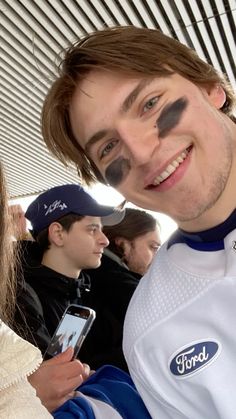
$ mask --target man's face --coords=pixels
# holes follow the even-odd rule
[[[153,230],[147,233],[137,237],[131,241],[126,240],[125,254],[124,258],[127,265],[131,271],[139,273],[140,275],[144,275],[148,269],[152,261],[154,256],[159,248],[161,243],[158,229]]]
[[[166,213],[176,220],[182,228],[191,229],[208,227],[206,219],[218,204],[218,214],[229,204],[224,202],[232,196],[233,184],[231,177],[234,141],[236,126],[219,109],[225,101],[223,89],[217,87],[205,89],[199,87],[177,74],[166,78],[132,79],[120,74],[105,72],[93,71],[80,83],[71,101],[70,116],[73,132],[79,143],[94,162],[101,173],[108,183],[115,188],[129,201],[143,208]],[[226,198],[222,200],[224,193]]]
[[[96,268],[100,265],[103,249],[110,243],[102,231],[101,221],[100,218],[96,217],[85,216],[82,220],[74,222],[69,230],[70,231],[63,230],[63,256],[73,268],[77,269]]]

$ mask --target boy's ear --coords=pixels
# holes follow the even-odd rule
[[[220,84],[215,84],[214,86],[210,86],[207,90],[210,101],[217,109],[221,109],[225,103],[226,101],[226,94],[223,88]]]
[[[58,246],[62,246],[63,244],[63,228],[61,224],[57,222],[54,222],[49,226],[48,231],[48,238],[50,243],[53,243]]]

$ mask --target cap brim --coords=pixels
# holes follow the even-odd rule
[[[113,213],[106,216],[102,216],[101,219],[102,225],[105,226],[112,226],[120,223],[123,219],[125,215],[125,209],[122,210],[118,209],[114,209],[114,211]]]

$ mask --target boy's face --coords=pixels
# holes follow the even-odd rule
[[[69,230],[70,231],[63,230],[63,254],[68,263],[76,269],[97,268],[100,264],[104,247],[108,246],[109,242],[108,240],[102,231],[101,221],[99,217],[85,216],[82,220],[74,222]]]
[[[233,184],[232,168],[234,143],[236,136],[236,126],[219,109],[223,106],[225,99],[224,91],[217,86],[205,89],[199,87],[177,74],[167,78],[131,79],[121,74],[93,71],[78,86],[71,103],[70,116],[73,132],[79,143],[94,162],[107,182],[118,190],[129,201],[141,207],[168,214],[184,228],[192,230],[206,227],[212,210],[222,214],[222,210],[228,211],[232,197]]]

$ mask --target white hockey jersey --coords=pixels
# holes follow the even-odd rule
[[[221,238],[213,242],[205,242],[197,237],[195,242],[187,237],[181,242],[174,240],[168,249],[168,243],[162,246],[148,272],[142,279],[130,303],[126,317],[124,329],[124,351],[131,375],[152,417],[156,419],[236,419],[236,334],[235,330],[236,320],[236,230],[231,231],[222,239],[222,224],[216,231],[220,234]]]

